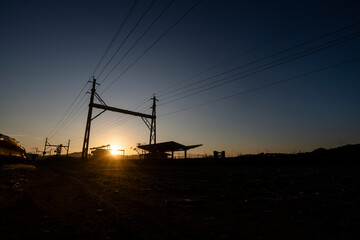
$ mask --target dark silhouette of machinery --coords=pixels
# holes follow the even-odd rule
[[[89,149],[94,151],[91,151],[92,156],[95,157],[105,157],[110,156],[111,152],[110,154],[110,144],[105,145],[91,148]]]

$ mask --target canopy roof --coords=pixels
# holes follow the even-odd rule
[[[170,142],[166,142],[149,145],[139,145],[138,148],[148,151],[154,152],[152,151],[161,152],[167,152],[180,151],[184,151],[201,146],[202,146],[202,144],[186,146],[173,141],[168,141]]]

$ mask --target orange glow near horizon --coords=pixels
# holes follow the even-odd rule
[[[111,155],[118,155],[122,154],[122,151],[119,150],[123,150],[122,149],[116,146],[112,146],[110,151]]]

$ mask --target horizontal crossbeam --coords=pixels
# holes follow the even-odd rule
[[[155,118],[151,115],[145,114],[137,112],[135,112],[127,110],[117,108],[108,106],[106,106],[99,104],[94,103],[90,105],[92,106],[90,107],[94,107],[100,109],[107,110],[115,112],[117,112],[130,115],[137,116],[145,118]]]

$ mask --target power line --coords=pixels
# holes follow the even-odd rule
[[[172,25],[157,39],[140,55],[116,78],[111,82],[109,86],[104,89],[101,94],[105,92],[107,90],[118,80],[133,66],[136,62],[140,60],[140,58],[144,56],[151,48],[155,46],[155,44],[161,40],[166,34],[178,24],[197,6],[202,2],[202,0],[198,0],[190,9]]]
[[[315,39],[313,39],[304,43],[300,44],[296,46],[297,47],[302,46],[309,43],[324,37],[327,36],[331,35],[342,30],[344,30],[354,26],[360,23],[356,23],[338,30],[321,36]],[[326,44],[321,44],[323,45],[317,46],[317,48],[322,47],[320,50],[323,50],[325,46],[326,48],[330,46],[328,45],[327,47]],[[115,127],[114,125],[110,127],[103,132],[101,134],[110,130],[117,126],[118,126],[118,123]],[[306,54],[313,53],[308,51],[313,50],[316,48],[312,48],[312,49],[306,51],[304,51],[308,53]],[[129,120],[131,118],[129,118],[119,123],[121,124]],[[299,54],[295,55],[289,57],[295,57],[293,56],[299,57]],[[333,41],[332,42],[328,42],[327,44],[332,43],[338,43]],[[293,47],[292,48],[285,50],[288,51],[291,49],[293,49],[296,47]],[[342,40],[342,38],[340,38],[336,40]],[[284,50],[280,52],[282,53],[286,51]],[[354,34],[348,36],[352,37]],[[280,54],[281,53],[277,53],[276,55]],[[289,60],[293,60],[295,59],[291,59]],[[317,50],[319,50],[318,48]],[[287,58],[289,58],[288,56]],[[164,104],[166,104],[165,102]],[[162,103],[161,105],[163,105]]]
[[[123,120],[124,115],[123,115],[119,118],[121,119],[115,119],[115,120],[110,122],[110,123],[103,125],[101,128],[94,130],[97,131],[109,128],[109,126],[111,130],[114,127],[123,123],[124,119]],[[147,101],[139,105],[139,104],[135,107],[130,109],[134,110],[133,111],[137,109],[147,103],[149,103],[150,99],[147,99]],[[133,116],[127,116],[127,119],[125,119],[126,121],[130,119]],[[144,110],[144,108],[139,112],[141,112],[146,109],[150,109],[148,108],[150,107],[146,107]]]
[[[73,108],[73,109],[67,117],[62,123],[57,130],[52,135],[48,137],[49,140],[54,137],[60,134],[58,133],[60,132],[68,127],[71,124],[68,124],[69,122],[71,123],[71,121],[76,115],[84,105],[86,102],[87,101],[82,101],[85,99],[86,93],[85,93],[78,103],[76,107]],[[80,105],[81,101],[83,103]],[[89,88],[88,90],[90,90]]]
[[[96,129],[97,131],[101,130],[101,132],[93,134],[93,136],[98,136],[103,134],[111,130],[112,129],[121,125],[133,118],[135,116],[127,116],[126,118],[121,120],[121,121],[115,123],[107,126],[104,128]],[[144,109],[149,109],[149,107],[148,107]],[[142,112],[144,110],[143,108]]]
[[[346,8],[360,1],[358,0],[353,0],[355,1],[350,2],[331,11],[315,19],[305,23],[293,29],[278,36],[260,44],[260,45],[254,47],[246,51],[232,57],[220,63],[214,65],[204,70],[185,79],[184,80],[166,88],[165,88],[157,93],[157,95],[183,83],[191,80],[203,74],[219,67],[223,65],[241,57],[272,43],[297,31],[315,23]]]
[[[158,97],[161,97],[178,91],[192,86],[209,80],[220,76],[234,71],[251,65],[265,60],[276,56],[295,49],[309,44],[311,43],[330,36],[357,26],[360,24],[360,22],[355,22],[357,23],[354,23],[336,30],[322,35],[312,39],[293,46],[288,48],[269,55],[264,57],[259,58],[251,62],[244,64],[223,72],[201,80],[195,82],[176,89],[166,92],[162,94],[158,95]]]
[[[88,83],[89,82],[87,82],[76,97],[75,98],[66,111],[62,117],[56,125],[47,135],[48,136],[52,135],[54,131],[56,131],[63,120],[72,107],[83,91],[86,87]]]
[[[344,38],[339,38],[333,41],[331,41],[325,44],[320,45],[316,47],[284,58],[273,62],[268,63],[262,66],[251,69],[241,73],[235,74],[231,76],[225,78],[190,90],[168,97],[169,98],[184,94],[199,89],[201,90],[195,92],[169,101],[158,105],[164,105],[181,99],[203,92],[238,80],[272,68],[298,59],[320,51],[324,50],[328,48],[359,37],[360,37],[360,32],[356,32],[347,36]],[[212,84],[217,84],[214,86],[212,86],[202,90],[201,88],[208,86]],[[237,77],[236,78],[223,82],[223,81],[233,77]],[[236,76],[246,73],[251,72],[247,74],[239,77]],[[263,69],[258,69],[261,68]]]
[[[123,121],[119,124],[115,126],[109,128],[99,133],[95,134],[92,135],[94,136],[98,136],[103,134],[111,130],[116,127],[117,127],[126,122],[132,118],[135,118],[132,116],[127,117],[129,118],[124,119],[124,121]],[[125,131],[132,128],[136,126],[142,125],[143,123],[144,122],[140,122],[122,131]]]
[[[70,118],[68,123],[65,127],[64,125],[64,130],[66,129],[77,119],[88,109],[87,107],[83,108],[84,106],[87,102],[88,101],[84,101],[78,108],[72,117],[73,118]],[[80,113],[81,108],[82,110]]]
[[[131,35],[138,25],[146,15],[151,8],[155,2],[157,0],[153,0],[142,15],[138,20],[137,22],[131,30],[127,35],[115,52],[109,60],[102,70],[99,74],[97,78],[98,79],[99,79],[101,75],[113,59],[118,52],[122,47],[127,40]],[[99,83],[101,84],[104,80],[103,81]]]
[[[191,8],[174,24],[162,35],[141,55],[138,58],[133,64],[128,67],[130,67],[134,64],[135,64],[137,60],[138,60],[149,50],[168,32],[180,22],[190,11],[198,5],[201,1],[199,1]],[[141,39],[150,29],[163,14],[170,6],[173,2],[172,0],[163,10],[158,16],[150,25],[136,42],[132,46],[128,51],[125,57],[131,50]],[[106,130],[102,132],[105,132],[111,130],[114,126],[111,127]],[[125,122],[131,118],[128,118],[121,122],[120,124]],[[102,81],[103,82],[106,78]],[[106,89],[102,92],[103,93]],[[121,59],[122,60],[124,57]],[[115,66],[116,67],[118,64]]]
[[[92,73],[89,79],[90,81],[91,79],[91,78],[95,73],[98,68],[107,54],[115,40],[121,31],[130,14],[131,14],[134,8],[138,1],[139,0],[135,0],[132,6],[121,24],[118,29],[108,46]],[[66,121],[65,118],[68,113],[75,103],[80,96],[83,91],[86,87],[89,82],[87,81],[83,88],[81,90],[70,105],[69,107],[64,114],[55,127],[51,130],[47,136],[54,135],[56,135],[55,132],[57,133],[62,126],[63,126]],[[68,119],[71,115],[73,111],[72,111],[66,119]],[[78,104],[80,104],[80,103],[82,99],[81,99]],[[63,119],[64,121],[62,124]]]
[[[123,56],[116,64],[111,70],[105,77],[101,82],[100,84],[103,83],[114,70],[123,60],[137,44],[144,36],[155,24],[157,21],[166,11],[172,4],[175,0],[173,0],[169,2],[169,3],[162,11],[153,21],[149,26],[137,40],[128,50]]]
[[[117,31],[112,39],[109,44],[101,58],[90,77],[94,76],[96,71],[99,67],[102,62],[109,51],[115,40],[119,34],[122,30],[129,17],[133,11],[138,2],[138,0],[135,0],[133,3],[133,4],[126,15],[124,19],[120,25]]]
[[[69,122],[61,129],[63,130],[67,129],[72,123],[73,122],[81,116],[87,109],[86,106],[84,109],[83,107],[87,101],[85,101],[80,105],[82,106],[78,107],[74,113],[74,115],[69,119],[68,120]],[[121,122],[116,122],[120,119],[116,119],[116,120],[109,123],[102,127],[100,128],[102,129],[106,129],[109,127],[111,128],[109,130],[110,130],[115,127],[123,123]],[[134,106],[130,109],[135,110],[139,108],[145,104],[149,102],[150,98],[147,98],[141,101],[140,101],[134,105]],[[73,143],[75,141],[73,140],[78,138],[73,138],[72,138]],[[95,132],[100,130],[96,128]],[[83,111],[79,112],[82,108],[83,108]],[[144,108],[147,109],[149,109],[149,107]],[[58,136],[62,133],[60,133],[56,136]],[[90,90],[89,88],[88,92]],[[105,130],[105,131],[109,131],[107,130]],[[95,136],[97,136],[96,133]],[[114,126],[112,127],[109,126]]]
[[[343,28],[331,33],[321,36],[317,38],[301,44],[302,45],[304,45],[317,40],[324,37],[328,36],[340,31],[347,29],[356,25],[360,23],[356,23],[354,24],[353,24]],[[311,23],[315,22],[316,21],[312,21],[310,22],[292,30],[292,31],[286,33],[282,35],[277,38],[273,39],[272,40],[267,42],[264,44],[262,45],[266,45],[274,41],[291,33]],[[341,8],[336,9],[336,10],[324,15],[317,19],[315,20],[317,21],[342,9],[357,1],[353,1],[353,2],[347,5],[345,5]],[[279,54],[285,52],[285,50],[284,51],[281,52],[273,55],[274,56]],[[247,53],[252,51],[256,49],[252,49],[247,52]],[[292,49],[287,49],[286,51],[288,51]],[[271,56],[266,57],[267,58]],[[225,63],[224,61],[223,65]],[[251,65],[250,64],[246,64],[249,65]],[[300,46],[295,46],[298,47]],[[294,46],[293,48],[295,48]],[[231,60],[233,60],[232,58]],[[229,62],[228,60],[227,62]],[[254,63],[250,63],[252,64]]]
[[[308,76],[324,71],[329,70],[333,68],[338,67],[342,65],[348,64],[352,62],[359,61],[360,57],[357,57],[352,59],[344,61],[328,66],[321,68],[305,73],[292,77],[277,81],[271,83],[265,84],[261,86],[247,90],[234,94],[219,98],[206,102],[194,106],[190,106],[177,111],[167,113],[159,116],[160,117],[162,117],[174,114],[192,109],[196,108],[213,103],[228,99],[237,96],[247,94],[263,89],[277,85],[294,80],[300,78]]]

